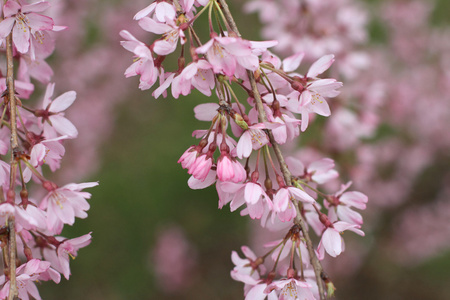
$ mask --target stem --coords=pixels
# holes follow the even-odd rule
[[[9,239],[8,238],[9,246],[9,270],[10,286],[8,300],[13,300],[17,299],[18,294],[16,278],[16,249],[17,247],[16,242],[15,221],[15,217],[11,215],[8,219]]]
[[[18,143],[17,130],[17,117],[16,100],[14,84],[14,73],[12,42],[12,33],[7,37],[6,42],[7,68],[7,72],[6,83],[8,91],[8,95],[10,106],[10,112],[11,134],[11,145],[12,151],[14,156],[17,151],[19,147]]]
[[[13,59],[12,36],[12,32],[6,37],[6,47],[7,69],[6,83],[8,91],[8,95],[10,107],[11,143],[11,167],[10,192],[14,193],[15,178],[17,166],[16,155],[19,150],[17,131],[17,121],[16,112],[17,114],[16,100],[14,84],[14,68]],[[10,215],[8,219],[9,239],[8,237],[9,249],[9,272],[10,284],[8,300],[13,300],[17,298],[18,294],[16,279],[16,253],[17,247],[16,243],[15,220],[14,215]],[[15,199],[13,199],[13,206],[15,203]]]
[[[32,173],[42,181],[42,183],[48,180],[32,165],[31,164],[28,160],[24,159],[23,158],[23,163],[29,168]]]
[[[306,225],[303,219],[297,203],[296,207],[297,211],[297,215],[294,222],[300,226],[306,241],[307,247],[313,267],[318,287],[320,298],[322,300],[326,300],[325,292],[321,275],[323,271],[323,268],[315,253]],[[286,185],[291,186],[291,174],[288,168],[280,149],[280,146],[276,143],[271,130],[267,130],[269,138],[281,168]],[[261,122],[267,122],[267,118],[264,109],[261,97],[257,88],[256,80],[252,71],[247,71],[258,113]],[[225,0],[218,0],[223,8],[223,12],[228,23],[237,36],[241,37],[238,29],[230,12],[227,4]]]

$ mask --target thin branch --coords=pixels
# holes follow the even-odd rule
[[[323,283],[321,276],[323,272],[323,268],[314,251],[314,248],[310,236],[309,236],[305,222],[302,217],[299,207],[296,204],[297,214],[295,221],[301,228],[305,238],[308,250],[318,286],[320,298],[321,300],[325,300],[325,293]],[[271,131],[272,130],[267,129],[268,135],[281,169],[286,185],[291,186],[291,175],[278,144],[275,140]],[[253,72],[247,71],[252,91],[259,117],[261,122],[267,122],[267,118],[264,109],[261,97],[259,93]],[[231,28],[238,37],[241,37],[238,29],[230,12],[227,4],[225,0],[218,0],[222,6],[225,17]]]
[[[10,107],[11,145],[11,170],[10,189],[8,193],[7,201],[12,199],[14,206],[15,196],[11,197],[14,192],[15,179],[17,163],[16,159],[16,155],[19,149],[17,130],[17,109],[14,82],[13,46],[12,45],[12,33],[10,33],[6,39],[6,47],[7,69],[6,83],[8,91],[8,98]],[[10,215],[8,219],[9,236],[8,240],[9,246],[9,270],[10,286],[8,300],[12,300],[17,299],[18,294],[16,278],[16,252],[17,246],[16,242],[15,221],[14,215]]]

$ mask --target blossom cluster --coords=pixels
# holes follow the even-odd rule
[[[70,257],[75,258],[79,249],[91,243],[91,233],[71,239],[60,236],[64,225],[73,225],[76,218],[86,218],[91,194],[82,190],[98,185],[97,181],[79,184],[73,183],[60,186],[48,178],[48,170],[54,172],[60,168],[61,160],[65,153],[63,142],[77,137],[78,131],[74,124],[65,117],[65,112],[76,99],[76,91],[69,91],[54,97],[55,83],[51,82],[53,71],[45,60],[51,55],[55,47],[54,32],[61,31],[67,27],[55,24],[52,18],[43,13],[51,7],[47,1],[31,2],[9,0],[0,6],[4,18],[0,23],[0,41],[1,51],[7,63],[1,67],[0,86],[3,97],[0,133],[0,155],[4,156],[4,160],[0,160],[1,167],[0,178],[0,233],[4,275],[0,276],[0,300],[17,296],[21,299],[40,298],[35,282],[51,280],[59,284],[62,274],[67,280],[70,276]],[[45,93],[35,108],[31,100],[36,84],[46,84]]]
[[[307,50],[297,52],[282,60],[268,49],[279,44],[276,40],[256,42],[241,37],[224,1],[155,1],[137,13],[134,18],[142,29],[158,37],[150,44],[139,40],[126,30],[121,30],[122,46],[135,56],[134,62],[125,72],[126,77],[139,76],[141,90],[151,89],[158,82],[152,93],[155,98],[166,97],[169,90],[174,98],[187,95],[196,90],[208,97],[216,95],[215,103],[203,103],[194,108],[196,119],[209,123],[205,129],[196,130],[193,134],[199,141],[184,152],[178,161],[191,177],[187,184],[193,189],[202,189],[215,184],[221,208],[228,204],[232,211],[240,209],[240,214],[260,221],[261,227],[282,230],[284,238],[267,245],[270,249],[265,255],[257,256],[247,247],[242,247],[246,258],[242,259],[233,251],[232,259],[236,266],[231,273],[232,278],[245,283],[245,299],[321,299],[333,293],[333,284],[325,274],[320,263],[326,254],[335,258],[345,249],[341,233],[348,230],[364,236],[361,226],[364,221],[358,211],[366,208],[367,196],[360,192],[347,190],[352,183],[344,184],[338,191],[324,192],[320,187],[339,177],[332,159],[322,158],[305,165],[300,158],[290,157],[284,158],[279,146],[295,141],[318,115],[328,117],[332,113],[327,99],[339,96],[342,83],[328,76],[329,69],[335,60],[335,55],[325,53],[316,59],[307,69],[300,67]],[[194,28],[194,23],[202,14],[208,14],[209,28],[209,39],[203,42]],[[178,70],[166,70],[163,63],[169,55],[178,57]],[[322,239],[317,247],[313,247],[308,231],[309,226]],[[263,264],[269,256],[273,259],[273,269],[267,273]],[[242,92],[246,94],[246,99],[236,96]],[[325,293],[323,286],[324,282],[328,288]]]
[[[365,223],[365,229],[378,240],[386,241],[389,251],[389,264],[406,264],[411,267],[449,249],[449,234],[442,225],[448,210],[443,200],[448,194],[448,180],[450,173],[440,167],[449,161],[450,138],[446,132],[450,115],[448,107],[450,96],[448,85],[449,73],[449,57],[448,27],[436,25],[437,21],[431,18],[441,4],[437,1],[395,1],[367,4],[351,0],[294,1],[254,0],[245,5],[248,12],[257,12],[263,24],[262,34],[266,39],[282,35],[277,50],[284,54],[307,46],[311,49],[308,60],[312,61],[327,51],[335,49],[338,67],[333,75],[338,79],[346,82],[332,108],[334,113],[323,127],[321,147],[311,146],[297,154],[309,161],[313,160],[322,153],[334,153],[334,158],[346,162],[344,175],[352,177],[355,187],[365,191],[372,201],[371,219]],[[345,264],[349,285],[358,274],[366,271],[358,262],[372,259],[385,250],[376,243],[361,246],[362,251],[355,251]],[[369,42],[369,24],[378,24],[379,35]],[[394,222],[387,222],[382,216],[389,208],[389,218]],[[337,264],[335,272],[342,274],[342,265]],[[294,22],[294,15],[304,21]],[[423,178],[433,178],[429,182]]]

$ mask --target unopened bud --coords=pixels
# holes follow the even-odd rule
[[[22,202],[23,208],[24,206],[25,210],[28,204],[28,191],[24,189],[20,191],[20,195]]]
[[[291,268],[289,268],[287,272],[287,278],[293,278],[295,277],[297,272],[296,273],[295,269]]]
[[[12,203],[16,202],[15,201],[15,191],[11,189],[10,188],[7,192],[7,202]]]
[[[244,119],[240,114],[236,113],[232,116],[236,124],[242,128],[242,129],[246,130],[248,129],[248,125],[245,121]]]
[[[59,187],[56,184],[50,181],[44,181],[46,182],[42,182],[44,183],[42,184],[45,189],[50,192],[55,190]]]
[[[319,212],[318,211],[319,217],[319,219],[323,225],[325,225],[328,229],[329,227],[333,228],[333,225],[329,219],[326,214]]]
[[[29,261],[33,259],[32,251],[31,250],[28,246],[24,246],[24,253],[27,259],[27,261]]]
[[[266,178],[264,182],[264,183],[266,190],[271,190],[273,186],[272,183],[271,179],[270,178]]]
[[[255,183],[258,181],[259,177],[259,172],[255,170],[251,175],[251,181]]]

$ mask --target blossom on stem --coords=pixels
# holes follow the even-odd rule
[[[237,183],[243,181],[246,177],[246,172],[244,168],[241,163],[232,158],[229,153],[222,153],[218,160],[217,165],[217,175],[219,180],[223,182],[230,181]]]
[[[358,191],[354,191],[344,192],[350,187],[351,183],[352,182],[342,185],[341,189],[335,194],[327,197],[327,201],[325,201],[325,205],[329,210],[329,218],[333,220],[339,219],[345,222],[358,225],[363,225],[363,220],[361,214],[353,210],[352,211],[352,207],[362,210],[366,209],[366,204],[368,201],[368,197],[364,194]]]
[[[36,110],[35,115],[38,117],[42,118],[40,123],[44,131],[43,135],[49,139],[56,137],[56,132],[62,135],[66,135],[71,138],[75,138],[78,134],[76,127],[69,120],[64,117],[64,111],[73,104],[76,98],[76,91],[70,91],[59,96],[52,101],[51,98],[53,95],[55,84],[53,83],[48,83],[42,106],[43,109]]]
[[[208,61],[212,65],[214,73],[218,73],[222,72],[226,75],[231,77],[237,75],[236,68],[240,67],[249,70],[254,71],[258,68],[259,64],[258,56],[253,53],[251,42],[240,38],[228,37],[220,37],[216,34],[212,34],[210,40],[202,46],[196,49],[196,52],[200,54],[206,54]]]
[[[160,22],[162,23],[166,21],[166,19],[174,19],[176,16],[176,11],[173,5],[170,4],[164,1],[158,2],[156,1],[151,4],[138,12],[134,17],[135,20],[139,20],[151,14]]]
[[[318,256],[319,260],[324,258],[324,252],[326,251],[330,256],[335,257],[342,253],[344,246],[344,241],[341,235],[342,231],[349,230],[354,232],[361,236],[364,236],[364,232],[361,230],[359,225],[352,224],[341,221],[337,222],[333,223],[330,222],[325,230],[322,235],[322,237],[317,249]]]
[[[287,222],[296,216],[296,212],[295,208],[292,203],[293,199],[307,203],[313,203],[316,201],[305,192],[297,188],[293,187],[283,187],[278,190],[274,197],[273,202],[274,206],[273,207],[278,216],[282,222]]]
[[[334,168],[335,165],[333,160],[329,158],[323,158],[319,160],[312,162],[306,169],[303,163],[299,160],[293,157],[287,157],[286,162],[293,176],[297,176],[307,181],[311,180],[319,184],[323,184],[339,176],[338,172]]]
[[[85,200],[90,198],[91,194],[87,192],[82,192],[83,189],[93,187],[98,185],[98,182],[92,182],[77,184],[71,183],[59,188],[55,184],[48,182],[44,182],[44,186],[49,192],[43,199],[39,207],[39,208],[47,211],[47,224],[48,230],[58,234],[60,233],[64,224],[74,225],[75,217],[82,218],[86,218],[87,214],[86,212],[90,207],[89,203]]]
[[[0,38],[6,38],[12,31],[13,35],[13,42],[17,49],[21,53],[26,53],[30,47],[30,38],[41,39],[42,34],[41,30],[53,30],[54,23],[52,18],[37,13],[45,10],[50,7],[49,3],[45,1],[25,5],[21,5],[15,1],[7,1],[3,8],[5,19],[0,24]]]
[[[70,261],[69,256],[74,260],[77,255],[78,249],[85,247],[91,243],[91,233],[85,235],[72,239],[65,239],[61,237],[55,238],[61,242],[56,248],[57,249],[44,248],[44,256],[47,260],[51,262],[51,266],[56,270],[62,274],[68,280],[71,274],[70,270],[69,261]]]
[[[121,41],[121,45],[127,50],[133,53],[136,57],[136,61],[130,66],[129,66],[125,72],[125,77],[127,78],[133,76],[140,75],[140,81],[139,88],[142,90],[146,90],[151,88],[157,80],[159,75],[159,70],[155,65],[153,57],[151,52],[147,45],[142,42],[138,40],[126,30],[122,30],[120,34],[122,38],[126,39],[126,41]]]
[[[182,23],[179,27],[173,19],[166,19],[165,22],[167,24],[160,23],[148,17],[143,17],[139,22],[140,27],[145,30],[157,34],[163,34],[163,38],[154,42],[153,46],[153,50],[156,54],[161,55],[167,55],[175,51],[179,38],[182,45],[186,42],[186,38],[183,31],[187,28],[187,23]]]
[[[29,294],[35,299],[41,299],[37,288],[34,282],[40,280],[47,280],[51,279],[59,284],[60,278],[54,270],[50,268],[50,263],[36,259],[33,259],[22,265],[16,269],[16,279],[18,291],[18,297],[23,300],[29,300]],[[10,284],[10,280],[6,281],[6,276],[3,274],[0,278],[0,285],[4,284],[2,289],[0,291],[0,299],[6,299],[9,294]]]
[[[281,279],[273,282],[265,289],[265,293],[268,293],[274,290],[280,290],[279,300],[295,300],[299,299],[306,300],[315,300],[314,295],[311,290],[313,286],[307,282],[303,280],[299,280],[294,278],[288,278],[284,279]]]

